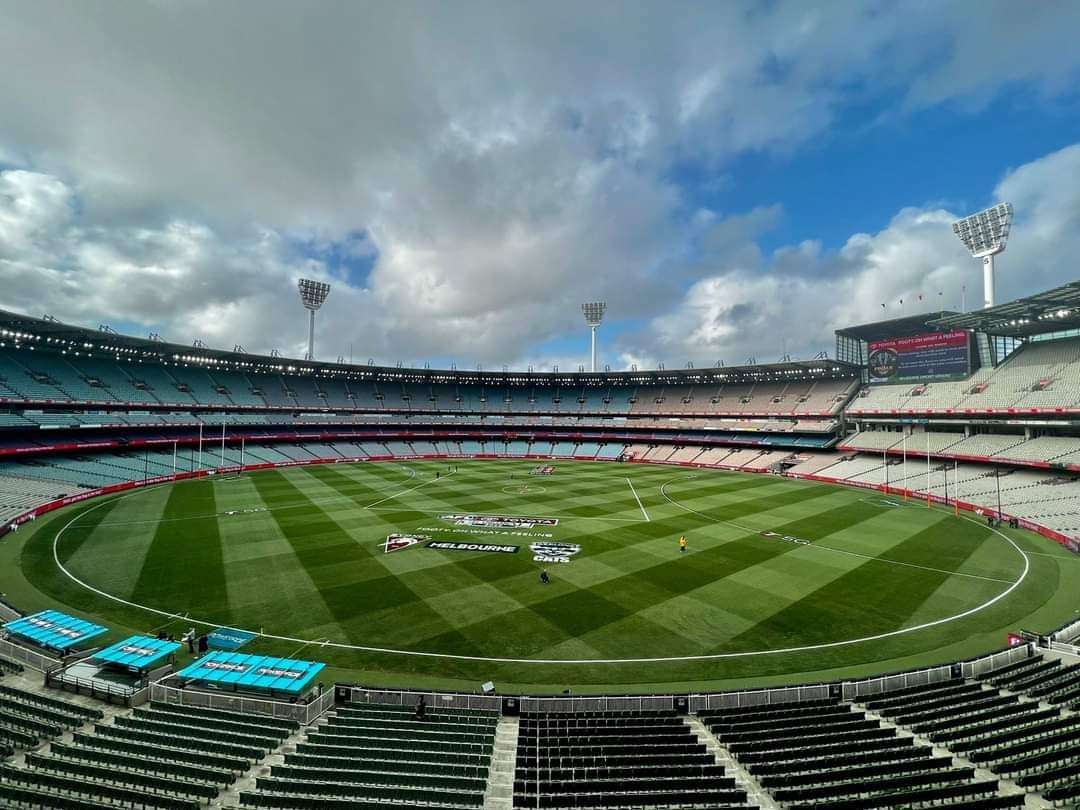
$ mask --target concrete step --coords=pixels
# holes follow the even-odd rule
[[[496,728],[494,745],[483,807],[487,810],[512,810],[513,802],[513,784],[516,765],[516,756],[519,728],[519,720],[515,717],[501,717]]]

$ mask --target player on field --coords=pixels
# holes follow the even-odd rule
[[[687,550],[688,542],[685,536],[680,536],[679,543],[680,553],[685,553]]]

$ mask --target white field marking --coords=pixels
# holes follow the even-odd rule
[[[291,659],[295,657],[301,651],[305,648],[313,644],[322,646],[330,640],[327,638],[322,638],[304,642],[301,644],[294,650],[284,657]]]
[[[832,642],[776,649],[683,656],[606,659],[577,659],[507,658],[391,649],[324,641],[321,646],[374,653],[440,659],[472,661],[488,663],[587,665],[641,663],[661,663],[677,661],[698,661],[786,654],[847,646],[906,634],[937,626],[973,615],[991,606],[1007,596],[1024,581],[1030,568],[1030,561],[1026,553],[1010,538],[996,529],[990,530],[1005,540],[1024,558],[1024,569],[1020,577],[1009,587],[983,604],[954,615],[910,627],[879,634]],[[73,582],[102,597],[124,605],[171,618],[180,618],[180,615],[132,602],[107,593],[84,582],[73,574],[58,560],[58,544],[63,532],[74,522],[74,518],[58,531],[53,540],[54,564]],[[274,640],[300,643],[308,641],[302,638],[266,633],[260,628],[257,636]],[[202,626],[217,627],[220,623],[197,619],[187,620]],[[110,502],[110,498],[80,513],[78,517]],[[983,524],[966,516],[959,518],[979,525]]]
[[[642,503],[629,477],[624,480],[626,480],[644,517],[647,522],[652,522]]]
[[[274,506],[246,507],[255,510],[247,514],[257,514],[302,508],[311,505],[319,506],[341,502],[349,502],[355,504],[356,500],[353,496],[337,495],[318,498],[307,498],[303,501]],[[233,511],[243,515],[244,509],[230,510],[220,512],[171,518],[104,522],[95,526],[107,527],[178,522],[226,517]],[[416,477],[415,469],[407,468],[410,475],[406,477],[410,479]],[[76,524],[73,528],[77,528],[86,524]],[[171,482],[164,482],[154,487],[168,484]],[[183,481],[171,483],[188,483]],[[141,491],[149,491],[149,487]]]
[[[365,509],[371,509],[376,506],[387,501],[416,490],[428,484],[440,481],[453,475],[453,471],[447,473],[439,478],[430,478],[414,486],[409,488],[385,497],[363,507]]]
[[[875,556],[833,547],[815,542],[811,542],[800,546],[800,548],[813,548],[856,557],[887,564],[913,568],[950,575],[1008,584],[1013,581],[981,575],[947,570]],[[763,530],[745,526],[733,521],[713,518],[703,513],[688,507],[672,499],[666,492],[666,487],[673,481],[669,481],[661,485],[661,493],[671,503],[680,508],[706,518],[716,523],[726,524],[757,536]]]
[[[1027,554],[1037,556],[1046,557],[1050,557],[1058,560],[1065,561],[1080,562],[1080,556],[1075,555],[1065,556],[1042,552],[1036,552],[1028,551]]]

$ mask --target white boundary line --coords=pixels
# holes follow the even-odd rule
[[[775,649],[683,656],[595,659],[558,659],[493,657],[392,649],[334,642],[322,642],[321,646],[381,654],[490,663],[582,665],[643,663],[660,663],[680,661],[701,661],[783,654],[834,648],[903,635],[938,626],[973,615],[995,604],[1007,596],[1023,582],[1030,569],[1030,561],[1026,553],[1009,537],[996,529],[989,529],[1010,544],[1024,560],[1024,569],[1019,578],[1006,589],[986,602],[955,615],[884,633],[832,642]],[[105,592],[81,580],[67,569],[59,560],[58,545],[63,533],[80,517],[113,501],[109,498],[76,515],[58,531],[53,540],[52,547],[54,562],[58,569],[73,582],[105,599],[161,616],[172,618],[182,618],[181,614],[172,613],[133,602]],[[320,642],[296,637],[259,632],[257,636],[275,640],[306,644]],[[186,621],[205,626],[216,627],[221,623],[184,617]],[[710,519],[704,514],[671,500],[664,492],[666,498],[676,506]],[[959,518],[979,525],[983,524],[966,516]],[[661,486],[661,491],[669,483],[672,479]],[[120,497],[129,497],[137,492]]]
[[[644,517],[647,522],[652,522],[642,503],[630,478],[626,476],[626,480]]]

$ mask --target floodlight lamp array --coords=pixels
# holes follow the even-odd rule
[[[602,321],[603,316],[606,310],[606,302],[591,302],[582,305],[582,310],[587,324],[591,326],[598,326]]]
[[[319,309],[326,300],[330,290],[330,284],[309,279],[298,279],[298,289],[304,307],[313,311]]]
[[[1006,243],[1011,227],[1013,209],[1010,203],[1001,203],[953,223],[953,231],[975,258],[980,258],[1002,252],[1005,248]]]

